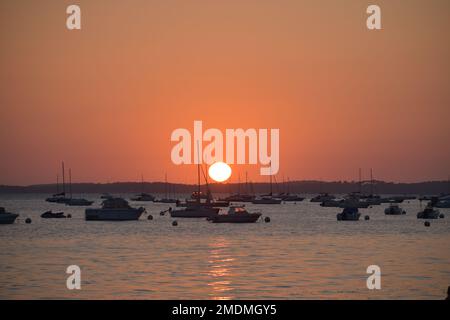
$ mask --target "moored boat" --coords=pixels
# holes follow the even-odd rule
[[[213,215],[207,219],[213,223],[253,223],[257,221],[262,214],[259,212],[252,212],[254,213],[249,212],[242,206],[231,206],[226,214],[219,214]]]
[[[358,210],[358,208],[352,207],[345,207],[342,212],[337,214],[337,220],[340,221],[358,221],[360,216],[360,214]]]
[[[146,210],[142,207],[136,208],[130,206],[128,202],[122,198],[112,198],[102,201],[102,208],[91,208],[85,209],[85,220],[110,221],[119,221],[134,220],[138,220],[141,215]]]
[[[67,218],[64,214],[64,212],[53,212],[50,210],[41,214],[41,218]]]
[[[13,224],[18,216],[19,216],[18,214],[7,212],[4,207],[0,207],[0,224]]]
[[[418,212],[417,217],[417,219],[438,219],[440,214],[439,210],[437,210],[430,206],[428,206],[422,211]]]
[[[404,210],[396,204],[391,204],[387,209],[386,207],[385,211],[384,211],[386,215],[401,215],[406,214],[406,211]]]

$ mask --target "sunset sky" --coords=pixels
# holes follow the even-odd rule
[[[71,168],[75,182],[139,181],[142,173],[147,181],[163,180],[165,171],[172,182],[195,182],[195,166],[173,166],[170,157],[172,131],[177,128],[192,129],[194,120],[202,120],[205,128],[280,128],[280,180],[283,175],[291,179],[356,180],[360,166],[367,178],[369,168],[374,168],[375,178],[394,181],[446,180],[450,172],[450,43],[447,38],[450,27],[450,0],[415,1],[255,0],[207,1],[187,0],[165,1],[19,1],[0,1],[0,147],[0,184],[54,183],[62,159]],[[370,31],[366,28],[366,9],[369,4],[378,4],[382,11],[382,30]],[[69,31],[66,27],[66,6],[78,3],[82,13],[82,30]],[[235,166],[232,181],[247,170],[252,181],[267,181],[267,177],[259,176],[259,166]]]

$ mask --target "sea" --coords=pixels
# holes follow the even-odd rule
[[[260,211],[263,218],[270,217],[270,222],[259,221],[252,224],[215,224],[202,219],[177,219],[178,225],[172,226],[173,218],[159,213],[175,205],[147,202],[129,202],[133,206],[144,206],[147,212],[137,221],[118,222],[84,221],[84,207],[69,207],[65,205],[45,202],[46,194],[0,194],[0,206],[20,215],[13,225],[0,225],[0,299],[322,299],[444,299],[450,282],[450,209],[440,209],[445,218],[430,221],[431,225],[426,228],[424,221],[416,218],[417,213],[426,204],[416,200],[406,200],[400,205],[407,213],[401,216],[385,216],[386,204],[360,210],[361,218],[357,222],[337,221],[336,216],[343,209],[322,207],[309,201],[310,195],[304,201],[277,205],[245,205],[249,211]],[[73,265],[80,267],[80,289],[71,289],[66,285],[70,276],[66,269]],[[63,211],[73,217],[66,219],[42,219],[39,215],[48,210]],[[370,265],[379,267],[379,290],[367,285],[373,273],[367,272]],[[101,203],[100,194],[82,194],[77,196],[96,201],[91,207],[99,207]],[[26,218],[33,220],[29,225],[25,223]]]

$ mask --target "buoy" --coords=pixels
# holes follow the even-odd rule
[[[28,224],[29,224],[33,221],[29,218],[26,218],[25,222]]]
[[[161,216],[164,216],[165,214],[164,210],[163,212],[162,210],[160,213]]]
[[[264,220],[267,224],[268,223],[270,222],[270,217],[265,217]]]
[[[71,218],[72,216],[73,215],[69,214],[68,213],[67,218]]]
[[[149,220],[153,220],[153,216],[149,214],[147,218]]]
[[[442,212],[439,216],[440,218],[444,218],[445,217],[443,213]]]
[[[370,220],[370,218],[367,214],[364,218],[366,220]]]
[[[427,228],[428,227],[431,225],[429,221],[425,221],[424,224]]]
[[[172,226],[177,226],[178,224],[176,220],[172,222]]]

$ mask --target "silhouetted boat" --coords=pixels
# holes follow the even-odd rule
[[[168,185],[169,187],[167,180],[167,174],[165,174],[165,197],[161,199],[155,199],[154,202],[161,203],[177,203],[178,200],[176,199],[170,198],[168,195]]]
[[[272,177],[271,173],[270,175],[270,193],[265,195],[261,195],[261,196],[255,198],[252,202],[254,204],[281,204],[282,200],[283,199],[273,196]]]
[[[183,206],[183,209],[174,209],[170,208],[169,210],[171,217],[188,218],[197,218],[208,217],[218,213],[219,209],[214,206],[222,203],[212,201],[213,198],[209,188],[207,177],[200,164],[197,164],[197,190],[194,194],[197,196],[197,200],[186,200],[186,203],[177,202],[177,207]],[[202,171],[206,184],[207,191],[206,195],[206,202],[201,202],[203,194],[200,189],[201,188],[200,181],[200,171]],[[222,205],[229,205],[229,203],[223,202]]]
[[[336,197],[327,193],[322,193],[318,195],[312,198],[311,198],[310,202],[325,202],[330,201],[336,199]]]
[[[400,207],[396,204],[392,204],[387,208],[385,210],[385,214],[388,215],[401,215],[406,214],[406,211],[405,211]]]
[[[64,212],[53,212],[50,210],[51,211],[47,211],[41,214],[41,218],[67,218],[64,214]]]
[[[80,198],[72,198],[65,202],[66,205],[73,206],[89,206],[93,204],[95,202],[93,201],[92,201]]]
[[[253,223],[257,221],[262,214],[258,212],[251,213],[246,210],[243,206],[231,206],[226,214],[219,214],[213,215],[207,219],[214,223]]]
[[[88,206],[92,205],[94,201],[87,200],[82,198],[73,198],[72,195],[72,189],[71,174],[71,170],[69,167],[69,188],[70,198],[63,202],[67,205],[72,206]]]
[[[252,202],[254,204],[281,204],[282,200],[280,198],[276,198],[272,196],[268,195],[269,196],[264,196],[255,198]]]
[[[141,177],[141,189],[142,189],[141,193],[137,195],[134,197],[130,198],[130,200],[135,201],[149,202],[153,202],[155,199],[156,198],[152,195],[144,192],[144,183],[143,174]]]
[[[0,207],[0,224],[13,224],[18,216],[19,216],[18,214],[7,212],[4,207]]]
[[[56,193],[51,196],[52,197],[46,198],[47,203],[48,202],[55,203],[65,203],[70,199],[66,197],[65,186],[65,175],[64,162],[62,162],[62,180],[63,178],[62,185],[62,192],[59,192],[59,183],[58,174],[57,176],[56,189]]]
[[[182,209],[174,209],[174,211],[171,207],[169,210],[171,217],[176,218],[207,218],[218,213],[220,209],[211,207],[206,207],[202,205],[193,205]]]
[[[135,201],[154,201],[155,199],[155,197],[150,194],[146,193],[140,193],[134,197],[130,198],[130,200]]]
[[[102,199],[110,199],[114,197],[110,194],[108,193],[104,193],[99,197]]]
[[[142,207],[138,208],[132,208],[129,204],[125,199],[121,198],[111,198],[103,201],[101,208],[91,208],[85,209],[85,219],[88,220],[118,221],[134,220],[138,220],[141,215],[146,210]]]
[[[337,214],[337,220],[340,221],[358,221],[360,216],[360,214],[358,210],[358,208],[350,207],[345,207],[342,212]]]
[[[439,210],[437,210],[430,206],[428,206],[422,211],[421,211],[417,214],[417,218],[420,219],[438,219],[440,214]]]

